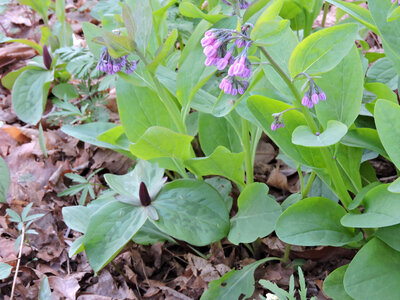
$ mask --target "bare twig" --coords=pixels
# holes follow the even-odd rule
[[[24,245],[25,235],[25,224],[23,224],[22,229],[21,236],[21,240],[19,250],[18,259],[15,271],[12,287],[10,298],[10,300],[12,300],[14,294],[16,282],[18,277],[18,273],[21,259],[23,246]]]

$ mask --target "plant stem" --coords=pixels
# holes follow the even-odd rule
[[[22,225],[21,236],[21,242],[20,244],[18,258],[14,276],[12,286],[11,294],[10,296],[10,300],[12,300],[14,295],[15,287],[18,276],[18,275],[20,264],[22,253],[23,246],[25,238],[25,224]]]
[[[261,242],[261,238],[257,238],[252,244],[254,253],[254,258],[256,259],[260,259],[261,249],[260,249],[262,241]]]
[[[329,3],[325,2],[324,5],[324,12],[322,22],[321,27],[325,27],[327,15],[329,11],[329,5],[330,7]]]
[[[307,197],[310,190],[315,179],[316,175],[317,174],[313,171],[312,171],[309,178],[306,186],[302,192],[302,197],[303,199]]]
[[[291,248],[291,244],[286,244],[285,252],[283,257],[282,260],[283,264],[287,264],[287,263],[289,260],[290,252]]]
[[[242,118],[242,144],[245,156],[246,177],[246,184],[248,185],[254,182],[253,167],[252,155],[250,142],[249,131],[248,121],[246,119]]]
[[[285,82],[291,91],[295,98],[294,106],[300,109],[304,116],[308,125],[313,133],[315,133],[318,131],[318,127],[309,111],[306,107],[301,104],[301,97],[297,89],[290,78],[285,72],[278,64],[270,55],[264,47],[259,46],[260,50],[271,64],[271,65],[275,70],[281,77]],[[350,204],[352,200],[350,196],[344,183],[337,165],[336,162],[333,161],[332,156],[327,148],[322,147],[320,150],[325,162],[328,171],[336,189],[336,191],[343,204],[346,208]]]

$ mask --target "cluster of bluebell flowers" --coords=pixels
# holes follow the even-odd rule
[[[206,56],[205,65],[210,66],[215,65],[221,72],[228,67],[227,76],[222,79],[219,87],[227,94],[235,95],[244,93],[248,86],[248,81],[244,79],[251,77],[251,64],[247,56],[248,50],[251,45],[251,42],[248,37],[248,32],[250,25],[246,24],[242,29],[240,33],[232,30],[222,29],[212,29],[206,32],[204,37],[201,41],[202,47],[204,48],[203,52]],[[236,57],[235,52],[240,52]]]
[[[308,82],[309,83],[309,87],[307,91],[305,93],[303,98],[302,99],[302,105],[307,107],[311,109],[315,105],[321,100],[321,101],[325,101],[326,99],[326,95],[316,84],[311,78]]]
[[[274,117],[274,120],[272,124],[271,125],[271,130],[274,131],[275,131],[280,128],[284,128],[285,126],[284,122],[283,121],[283,114],[285,112],[280,113],[276,113],[271,115]]]
[[[400,0],[392,0],[392,2],[393,4],[397,2],[400,6]],[[225,1],[224,0],[224,2],[225,2]]]
[[[98,64],[97,65],[97,69],[102,72],[104,72],[108,74],[115,74],[125,68],[124,72],[128,74],[132,73],[136,70],[137,66],[137,61],[133,60],[134,61],[129,61],[128,59],[128,55],[123,56],[118,58],[113,58],[109,53],[107,47],[103,47]]]

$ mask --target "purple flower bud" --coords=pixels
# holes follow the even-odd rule
[[[395,3],[396,1],[398,2],[398,5],[400,5],[400,0],[397,0],[399,1],[395,0],[392,0],[392,3]]]
[[[43,60],[44,64],[48,71],[49,69],[50,71],[50,69],[52,62],[52,58],[50,54],[46,45],[44,45],[43,48]]]
[[[316,136],[319,136],[320,134],[320,132],[316,132]]]
[[[224,58],[220,59],[219,59],[216,65],[218,69],[218,70],[222,70],[225,69],[228,64],[229,60]]]
[[[215,58],[217,55],[217,51],[214,47],[210,45],[210,46],[205,47],[205,50],[204,48],[203,52],[207,57],[211,57]]]
[[[205,36],[201,41],[202,48],[203,47],[205,47],[211,45],[215,42],[215,39],[211,36]]]
[[[214,65],[216,58],[212,57],[207,57],[205,61],[205,65],[207,66],[211,66]]]
[[[319,94],[319,98],[321,101],[325,101],[327,98],[326,99],[326,94],[324,92],[320,92]]]
[[[245,44],[245,41],[243,39],[239,39],[237,40],[236,40],[235,44],[236,44],[238,48],[242,48]]]
[[[144,182],[142,182],[140,183],[139,194],[139,199],[143,207],[144,206],[149,206],[151,203],[151,198],[148,191],[146,186]]]
[[[307,95],[303,95],[305,96],[302,98],[302,105],[304,106],[308,106],[309,98]]]
[[[226,0],[223,0],[221,1],[230,6],[231,6],[231,3],[230,2]]]
[[[271,129],[272,131],[276,131],[279,127],[279,125],[274,123],[274,121],[271,125]]]
[[[313,104],[317,104],[319,102],[319,98],[317,93],[313,93],[311,97],[311,100]]]

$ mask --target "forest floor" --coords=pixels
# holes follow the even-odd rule
[[[118,153],[87,144],[66,135],[56,126],[51,126],[45,119],[41,121],[45,134],[48,157],[44,156],[39,145],[39,132],[37,127],[25,125],[16,117],[11,105],[11,92],[0,85],[0,120],[5,123],[0,129],[0,154],[10,168],[11,182],[7,203],[0,203],[0,261],[15,265],[18,258],[13,246],[19,233],[15,225],[6,215],[6,209],[11,208],[20,213],[27,204],[33,202],[32,213],[44,213],[43,217],[33,223],[32,227],[39,235],[29,235],[30,246],[24,246],[16,287],[16,299],[37,299],[42,277],[47,274],[54,299],[97,299],[199,299],[209,282],[218,278],[232,268],[239,268],[256,261],[246,247],[233,245],[226,239],[222,240],[222,249],[216,245],[197,249],[210,257],[206,260],[197,256],[184,247],[169,243],[158,243],[151,246],[145,246],[129,243],[115,259],[95,276],[83,252],[69,259],[68,252],[71,243],[81,234],[68,229],[63,220],[61,210],[65,207],[78,204],[79,195],[72,197],[60,197],[56,195],[71,185],[71,181],[63,175],[72,171],[85,177],[100,168],[104,168],[91,179],[96,184],[95,194],[100,193],[101,186],[105,184],[103,177],[104,173],[124,174],[134,162]],[[276,283],[286,290],[296,265],[302,265],[309,294],[320,300],[329,298],[322,291],[323,280],[333,270],[349,262],[355,254],[353,250],[331,247],[301,247],[293,246],[290,256],[292,263],[285,267],[278,263],[271,263],[256,269],[256,280],[266,279]],[[280,150],[264,135],[258,147],[255,170],[257,181],[266,182],[271,188],[271,192],[279,202],[299,190],[299,179],[296,171],[277,158]],[[27,38],[39,41],[41,19],[25,7],[16,4],[10,6],[0,17],[0,31],[13,38]],[[0,45],[0,77],[25,65],[37,53],[28,46],[13,43]],[[85,1],[67,1],[67,19],[71,24],[76,38],[75,45],[85,45],[80,24],[84,21],[97,22],[90,16],[90,8],[81,12],[76,11]],[[256,258],[271,256],[283,257],[285,246],[274,234],[262,239]],[[381,179],[393,175],[393,169],[378,157],[374,164]],[[110,111],[110,121],[118,122],[114,91],[110,91],[106,106]],[[13,277],[0,281],[0,299],[9,299]],[[332,8],[327,19],[327,26],[335,22],[335,12]],[[259,293],[265,295],[266,291],[257,285],[254,300]],[[50,100],[45,113],[51,110]],[[320,24],[322,16],[316,20],[316,25]]]

